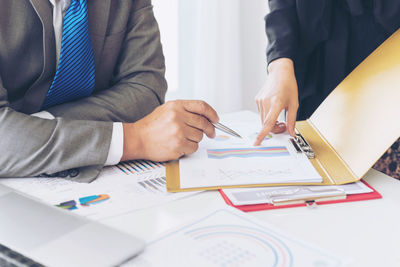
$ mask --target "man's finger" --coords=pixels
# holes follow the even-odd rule
[[[183,155],[189,155],[197,151],[199,144],[195,142],[187,140],[183,145],[182,147]]]
[[[204,116],[189,112],[188,112],[186,113],[185,114],[185,122],[188,126],[193,127],[205,133],[208,137],[213,138],[215,137],[215,129],[214,127],[209,120],[204,117]]]
[[[183,105],[186,111],[204,116],[205,117],[210,121],[215,123],[219,121],[219,118],[217,113],[210,105],[203,101],[199,100],[185,100],[187,101],[183,101]]]
[[[273,128],[280,113],[281,109],[282,108],[277,108],[276,106],[272,108],[267,116],[264,126],[262,130],[258,135],[254,144],[256,146],[260,145],[261,143],[264,139],[271,131]]]
[[[184,133],[186,138],[191,141],[194,142],[198,143],[202,140],[203,136],[203,131],[202,131],[198,129],[187,125],[184,129]]]
[[[295,135],[295,125],[297,114],[297,106],[289,106],[287,116],[287,128],[290,135],[293,136]]]

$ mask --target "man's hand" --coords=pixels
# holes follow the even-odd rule
[[[198,149],[198,143],[202,140],[204,132],[210,138],[215,137],[215,129],[211,122],[218,122],[219,118],[216,112],[213,108],[203,101],[191,100],[180,100],[168,102],[156,108],[152,113],[140,120],[134,123],[124,123],[124,150],[122,160],[145,159],[156,161],[165,161],[178,159],[179,157],[193,153]]]
[[[279,133],[283,132],[287,129],[290,135],[295,136],[295,126],[297,110],[299,105],[298,100],[298,89],[292,60],[285,58],[280,58],[270,63],[269,68],[269,75],[268,80],[256,96],[256,101],[259,112],[261,116],[261,120],[263,128],[257,137],[254,145],[259,145],[270,132]],[[287,125],[280,123],[276,123],[280,112],[285,109],[287,110]]]

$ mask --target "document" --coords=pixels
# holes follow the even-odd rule
[[[289,140],[290,135],[286,133],[280,134],[269,134],[264,140],[260,146],[255,147],[253,144],[261,127],[259,119],[255,114],[250,114],[254,116],[247,116],[246,120],[240,120],[240,118],[230,119],[222,119],[222,123],[240,134],[244,138],[233,137],[216,129],[216,136],[213,140],[206,137],[200,142],[198,151],[191,155],[185,157],[180,160],[180,188],[195,188],[219,186],[260,184],[273,183],[314,183],[323,182],[321,177],[309,161],[306,155],[297,152]]]
[[[362,182],[358,182],[344,185],[324,186],[294,186],[272,187],[243,188],[227,189],[222,190],[229,199],[235,206],[272,203],[272,199],[276,196],[284,196],[288,197],[299,195],[301,194],[304,197],[309,197],[318,196],[318,192],[323,192],[329,190],[340,190],[344,191],[347,195],[369,193],[374,191]]]
[[[230,208],[214,211],[188,224],[173,230],[148,243],[144,252],[123,266],[125,267],[182,266],[202,267],[207,266],[245,266],[249,267],[268,266],[280,266],[284,267],[295,266],[322,266],[327,267],[340,266],[344,264],[343,260],[327,251],[322,250],[304,242],[288,237],[273,227],[257,220],[250,215]]]
[[[92,219],[99,220],[117,216],[126,213],[162,204],[171,201],[193,195],[193,192],[181,193],[170,193],[166,192],[165,169],[164,164],[147,161],[133,161],[121,163],[115,166],[105,167],[96,180],[89,184],[79,183],[61,178],[14,178],[0,179],[0,183],[27,194],[51,205],[57,206],[75,213]]]

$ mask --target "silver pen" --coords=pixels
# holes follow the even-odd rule
[[[242,138],[239,134],[226,126],[220,123],[213,123],[212,121],[212,124],[215,128],[220,130],[226,133],[236,137]]]

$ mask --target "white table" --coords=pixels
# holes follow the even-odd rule
[[[394,179],[374,170],[370,170],[365,179],[369,183],[382,194],[383,199],[321,206],[314,208],[305,207],[254,212],[250,214],[280,229],[287,234],[331,251],[336,255],[354,259],[349,266],[400,266],[400,181]],[[190,221],[213,208],[218,208],[226,205],[218,192],[204,192],[191,197],[177,201],[167,203],[163,205],[113,218],[103,221],[106,224],[147,240],[151,240],[161,233]]]

